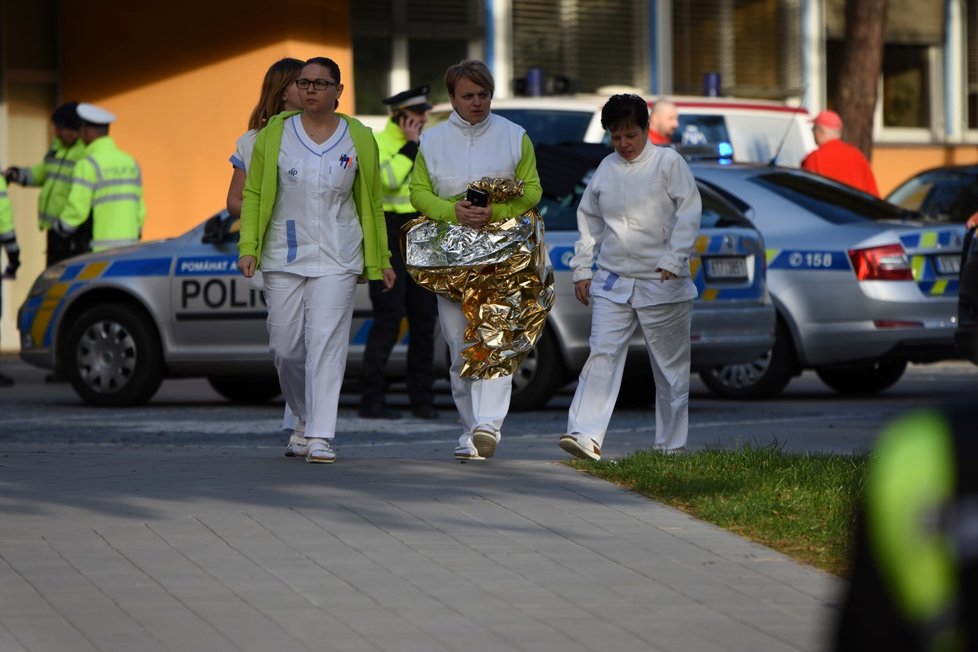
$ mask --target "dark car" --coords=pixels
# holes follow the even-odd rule
[[[955,342],[958,352],[974,363],[978,365],[978,237],[976,237],[976,229],[972,228],[967,232],[962,256],[958,300],[958,323],[955,333]]]
[[[978,210],[978,165],[961,165],[935,168],[918,173],[901,184],[886,197],[888,201],[908,210],[917,211],[926,221],[956,224],[964,224],[970,216]]]

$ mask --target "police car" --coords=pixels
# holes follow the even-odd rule
[[[954,334],[957,323],[959,275],[965,231],[963,225],[929,225],[917,214],[825,178],[799,170],[764,166],[695,162],[690,164],[697,179],[717,191],[748,215],[763,235],[767,247],[768,287],[778,312],[775,346],[750,364],[723,365],[700,374],[711,390],[723,396],[760,398],[776,395],[803,369],[814,369],[822,381],[841,394],[866,394],[882,391],[898,381],[909,362],[930,362],[956,358]]]
[[[252,402],[271,399],[279,392],[268,344],[262,289],[238,273],[235,223],[222,212],[177,238],[80,256],[50,267],[37,278],[18,314],[22,359],[39,367],[62,370],[83,400],[96,405],[135,405],[149,400],[165,377],[205,376],[217,392],[233,401]],[[704,186],[704,224],[691,265],[700,296],[693,313],[692,354],[694,367],[705,369],[726,363],[749,362],[772,348],[775,314],[765,287],[764,245],[757,231],[732,204]],[[555,267],[557,300],[540,341],[514,378],[513,409],[529,409],[544,405],[563,385],[575,380],[587,357],[591,311],[576,300],[568,264],[576,237],[576,207],[589,170],[597,164],[586,160],[541,203],[551,259]],[[348,378],[358,377],[372,314],[366,286],[358,286],[347,369]],[[407,332],[392,354],[389,370],[394,377],[405,372]],[[632,362],[648,364],[644,345],[637,334],[631,348]],[[447,376],[447,345],[436,345],[436,367]],[[639,392],[651,402],[651,387],[646,382]]]

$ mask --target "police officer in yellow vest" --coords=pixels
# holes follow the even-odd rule
[[[978,650],[978,413],[971,395],[944,406],[919,410],[884,428],[870,461],[856,527],[855,546],[848,586],[835,633],[835,650],[843,652],[867,650],[949,652]]]
[[[400,232],[403,225],[419,215],[410,203],[409,184],[419,145],[420,134],[432,106],[427,101],[428,86],[420,86],[385,99],[383,103],[390,107],[391,115],[383,131],[375,134],[379,152],[379,164],[384,193],[383,204],[391,253],[391,264],[397,276],[396,284],[387,292],[380,281],[370,281],[370,296],[373,306],[374,318],[366,343],[364,355],[360,416],[366,418],[398,418],[400,414],[386,405],[384,370],[399,335],[402,318],[406,316],[409,324],[407,370],[407,387],[412,413],[421,419],[433,419],[439,416],[433,405],[433,344],[437,307],[435,295],[415,283],[407,273],[400,245]]]
[[[80,138],[81,122],[77,114],[78,102],[66,102],[56,108],[51,117],[55,137],[49,150],[42,161],[30,167],[9,167],[3,173],[8,182],[16,182],[25,186],[41,186],[38,202],[38,216],[39,228],[47,232],[46,264],[50,266],[66,258],[89,251],[90,229],[81,229],[69,238],[60,237],[52,229],[66,206],[76,162],[83,158],[85,145]]]
[[[109,111],[91,104],[81,103],[76,111],[82,122],[81,138],[85,145],[84,158],[76,164],[72,186],[65,210],[53,228],[59,233],[69,237],[90,221],[92,232],[91,249],[95,251],[136,243],[139,239],[145,216],[141,172],[133,157],[119,149],[108,134],[109,126],[116,118]]]

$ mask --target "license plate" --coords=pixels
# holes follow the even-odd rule
[[[747,277],[747,267],[745,258],[735,257],[725,257],[721,258],[711,258],[707,259],[707,273],[710,279],[742,279]]]
[[[939,273],[945,275],[958,275],[960,271],[960,254],[945,254],[943,255],[938,255],[934,257],[936,268]]]

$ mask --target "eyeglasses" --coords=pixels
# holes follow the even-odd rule
[[[311,86],[317,90],[326,90],[331,86],[338,86],[337,82],[324,79],[318,79],[312,80],[305,78],[300,78],[295,81],[296,86],[301,90],[306,90]]]

